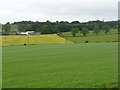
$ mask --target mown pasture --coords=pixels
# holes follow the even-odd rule
[[[62,37],[66,38],[67,36],[67,40],[69,40],[75,43],[83,43],[87,42],[92,43],[99,43],[103,42],[101,43],[106,42],[118,42],[118,30],[116,29],[111,29],[109,33],[107,35],[103,32],[105,31],[101,31],[98,35],[94,35],[96,34],[92,32],[94,31],[90,31],[87,35],[86,37],[83,37],[82,33],[80,33],[80,32],[76,34],[76,37],[73,37],[71,33],[72,32],[69,32],[63,33]]]
[[[13,46],[3,47],[3,51],[2,55],[3,61],[3,72],[2,70],[3,76],[3,88],[93,88],[97,88],[102,87],[100,88],[111,87],[116,87],[118,82],[118,43],[114,42],[110,43],[92,43],[84,44],[86,43],[80,44],[65,44],[59,45],[61,44],[51,45],[44,45],[24,46]]]

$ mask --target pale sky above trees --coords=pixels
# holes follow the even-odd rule
[[[93,20],[103,20],[103,19],[107,21],[110,20],[117,20],[118,18],[118,1],[120,0],[0,0],[0,23],[12,22],[25,20],[38,21],[48,21],[46,20],[55,21],[74,21],[79,20],[77,21],[83,22]]]

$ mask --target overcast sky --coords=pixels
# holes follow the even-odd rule
[[[117,20],[118,18],[118,1],[120,0],[0,0],[0,23],[12,22],[25,20],[38,21],[48,21],[46,20],[55,21],[71,21],[69,22],[74,21],[79,20],[77,21],[83,22],[93,20],[103,20],[103,19],[108,21],[109,20]]]

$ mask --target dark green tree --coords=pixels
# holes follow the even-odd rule
[[[120,19],[118,22],[118,33],[120,33]]]
[[[98,25],[95,25],[93,29],[94,32],[97,36],[99,32],[100,34],[100,29]]]
[[[74,28],[72,29],[71,30],[72,36],[75,37],[76,37],[76,33],[80,32],[79,31],[79,28]]]
[[[8,21],[4,26],[3,24],[3,30],[4,32],[2,33],[9,34],[11,29],[11,25]]]
[[[117,28],[118,26],[118,21],[111,21],[107,22],[96,20],[97,21],[82,22],[82,23],[78,21],[74,21],[70,23],[71,22],[63,21],[57,22],[59,21],[54,22],[46,21],[47,22],[43,22],[35,21],[37,22],[27,21],[15,22],[11,25],[15,24],[13,25],[18,25],[19,27],[19,29],[17,30],[22,31],[31,30],[41,32],[42,34],[46,33],[44,34],[53,34],[57,33],[56,34],[60,32],[60,33],[67,32],[71,32],[71,29],[75,28],[79,28],[80,30],[81,31],[83,27],[87,28],[90,32],[90,30],[95,30],[96,35],[97,34],[100,33],[94,28],[99,28],[99,30],[102,30],[106,23],[110,28]],[[96,25],[99,27],[95,27],[95,23]],[[107,31],[106,33],[108,33]]]
[[[110,28],[106,23],[103,27],[103,32],[104,30],[105,34],[108,34],[110,32]]]
[[[28,24],[27,26],[27,30],[34,30],[32,26],[32,24]]]
[[[57,35],[61,36],[62,34],[62,32],[60,30],[58,25],[54,25],[56,26],[53,26],[52,31],[53,33],[57,33]]]
[[[89,30],[87,28],[83,27],[81,31],[81,33],[82,33],[84,37],[89,33]]]
[[[50,32],[51,34],[50,29],[48,25],[43,25],[41,28],[41,33],[46,34],[50,34]]]
[[[27,25],[28,24],[19,24],[18,26],[18,30],[19,32],[23,32],[26,31]]]

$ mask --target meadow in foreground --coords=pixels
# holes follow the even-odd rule
[[[117,86],[118,74],[118,47],[118,43],[89,43],[87,44],[77,44],[57,45],[45,45],[25,46],[15,46],[3,47],[3,88],[81,88],[108,87],[112,87]]]

